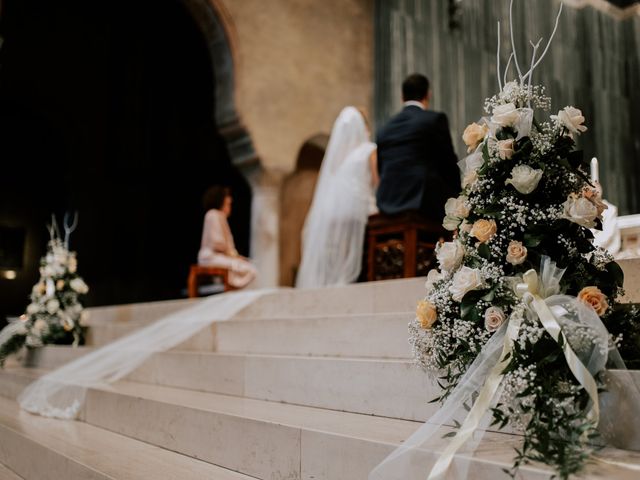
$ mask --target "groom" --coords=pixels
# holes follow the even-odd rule
[[[422,74],[413,74],[406,78],[402,85],[404,108],[377,132],[377,151],[380,182],[377,192],[377,204],[380,211],[385,214],[395,214],[411,210],[419,212],[431,220],[441,221],[444,215],[444,204],[449,197],[458,195],[460,188],[460,178],[457,165],[457,159],[453,149],[446,114],[428,110],[430,99],[429,80]]]

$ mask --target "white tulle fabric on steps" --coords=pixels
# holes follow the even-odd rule
[[[193,336],[214,322],[228,321],[243,309],[271,290],[252,290],[218,295],[199,301],[194,305],[173,313],[133,333],[95,350],[43,376],[28,386],[19,396],[18,401],[24,410],[47,417],[63,419],[75,419],[82,409],[88,387],[103,386],[123,378],[139,366],[153,354],[171,349]]]

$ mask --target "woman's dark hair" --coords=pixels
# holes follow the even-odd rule
[[[208,188],[203,197],[203,204],[205,211],[212,209],[220,209],[222,206],[226,197],[231,195],[231,189],[228,187],[220,185],[215,185],[209,188]]]
[[[419,101],[423,100],[427,96],[429,89],[429,81],[425,75],[414,73],[405,79],[402,85],[402,91],[403,101],[411,101],[409,100]]]

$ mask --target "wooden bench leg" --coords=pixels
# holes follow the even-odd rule
[[[188,281],[188,294],[189,298],[193,298],[198,297],[197,275],[196,271],[192,269],[189,274]]]
[[[374,266],[375,262],[375,254],[376,236],[370,233],[368,237],[368,268],[367,277],[368,281],[375,281],[375,270]]]
[[[404,231],[404,246],[405,250],[404,257],[404,278],[412,278],[416,276],[417,264],[417,232],[415,228],[411,228]]]

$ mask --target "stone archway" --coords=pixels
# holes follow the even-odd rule
[[[208,46],[214,71],[216,85],[215,104],[215,121],[218,131],[225,141],[232,163],[250,184],[252,190],[250,254],[260,273],[255,285],[264,287],[277,285],[279,268],[278,231],[278,204],[281,175],[264,170],[255,150],[249,133],[241,121],[235,102],[235,89],[237,82],[235,75],[237,63],[234,56],[235,35],[232,21],[225,8],[219,0],[183,0],[205,38]]]
[[[236,108],[235,97],[234,57],[233,50],[232,29],[228,15],[224,12],[224,7],[214,0],[183,0],[204,37],[208,46],[213,67],[216,87],[214,119],[220,133],[226,142],[233,164],[241,170],[247,177],[250,169],[259,167],[259,160],[254,150],[250,135],[241,122]]]

